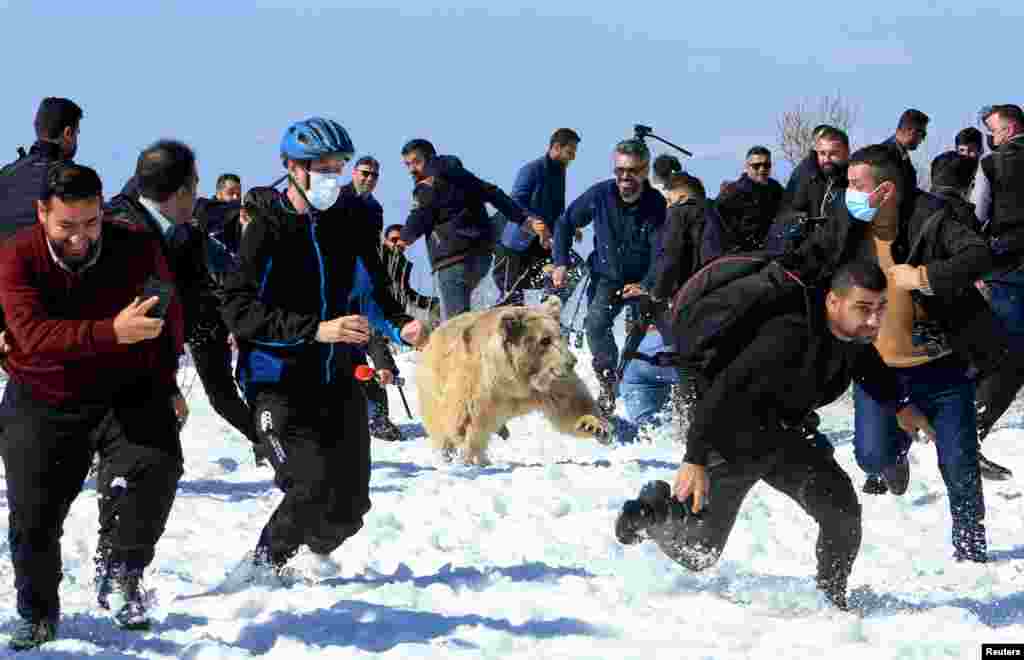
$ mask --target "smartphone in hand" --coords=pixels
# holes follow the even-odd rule
[[[153,275],[144,283],[141,295],[141,300],[144,301],[154,296],[159,297],[159,302],[150,309],[146,315],[152,318],[165,318],[168,309],[175,290],[172,283],[161,280]]]

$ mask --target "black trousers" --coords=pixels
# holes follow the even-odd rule
[[[110,560],[140,570],[154,559],[155,545],[163,533],[184,465],[176,420],[169,396],[155,394],[146,382],[121,391],[112,404],[53,405],[34,399],[26,387],[10,380],[4,394],[2,409],[5,429],[0,445],[5,466],[9,508],[9,540],[14,568],[18,612],[25,619],[56,618],[59,614],[58,586],[62,578],[60,538],[70,506],[80,492],[92,460],[93,450],[99,451],[102,462],[97,484],[100,501],[100,536],[108,548]],[[111,412],[121,431],[117,433],[92,433]],[[89,437],[98,439],[95,447]]]
[[[1024,356],[1019,353],[1011,353],[998,370],[991,373],[978,382],[976,398],[978,438],[979,442],[985,439],[998,420],[1010,407],[1024,383]]]
[[[258,433],[268,449],[269,457],[275,470],[275,482],[285,492],[285,496],[263,530],[259,544],[268,549],[275,562],[283,562],[295,554],[303,543],[319,554],[330,553],[361,528],[364,514],[370,509],[369,488],[371,462],[366,399],[361,389],[351,380],[343,383],[309,388],[296,392],[264,387],[253,392],[251,402]]]
[[[232,371],[232,357],[226,334],[217,333],[212,339],[189,346],[198,376],[212,406],[217,413],[253,443],[258,441],[250,408],[239,394]]]
[[[816,546],[818,586],[828,593],[845,593],[847,581],[861,543],[861,507],[849,477],[833,458],[831,447],[825,437],[815,434],[814,445],[808,446],[809,439],[794,438],[793,447],[759,459],[715,463],[707,469],[711,483],[707,510],[700,516],[672,516],[662,525],[652,526],[649,531],[651,537],[670,558],[691,570],[700,571],[716,563],[726,543],[744,499],[754,484],[762,480],[792,499],[820,525]]]

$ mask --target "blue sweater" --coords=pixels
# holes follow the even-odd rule
[[[660,231],[666,216],[666,202],[663,196],[646,184],[640,199],[635,206],[635,215],[625,211],[614,178],[594,185],[575,200],[557,220],[554,233],[554,257],[557,266],[570,266],[569,250],[576,230],[594,223],[594,250],[588,259],[593,275],[626,284],[637,282],[649,290],[653,284],[656,256]]]
[[[541,218],[549,230],[553,229],[557,218],[565,211],[565,197],[566,167],[545,155],[526,164],[519,170],[510,196],[520,206],[531,214]],[[528,249],[536,238],[536,234],[523,228],[520,224],[510,222],[505,225],[501,239],[502,245],[513,251],[522,252]]]

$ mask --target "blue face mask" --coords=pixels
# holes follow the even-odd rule
[[[874,194],[881,187],[880,183],[872,192],[861,192],[851,189],[847,189],[845,197],[846,201],[846,205],[850,215],[859,221],[867,223],[872,221],[878,210],[870,206],[869,199],[870,195]]]

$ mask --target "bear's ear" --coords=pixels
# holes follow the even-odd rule
[[[543,311],[557,320],[561,319],[562,304],[560,299],[555,295],[549,295],[542,305]]]
[[[518,344],[526,333],[527,326],[523,318],[519,313],[511,312],[502,316],[500,320],[500,328],[503,340],[509,343]]]

